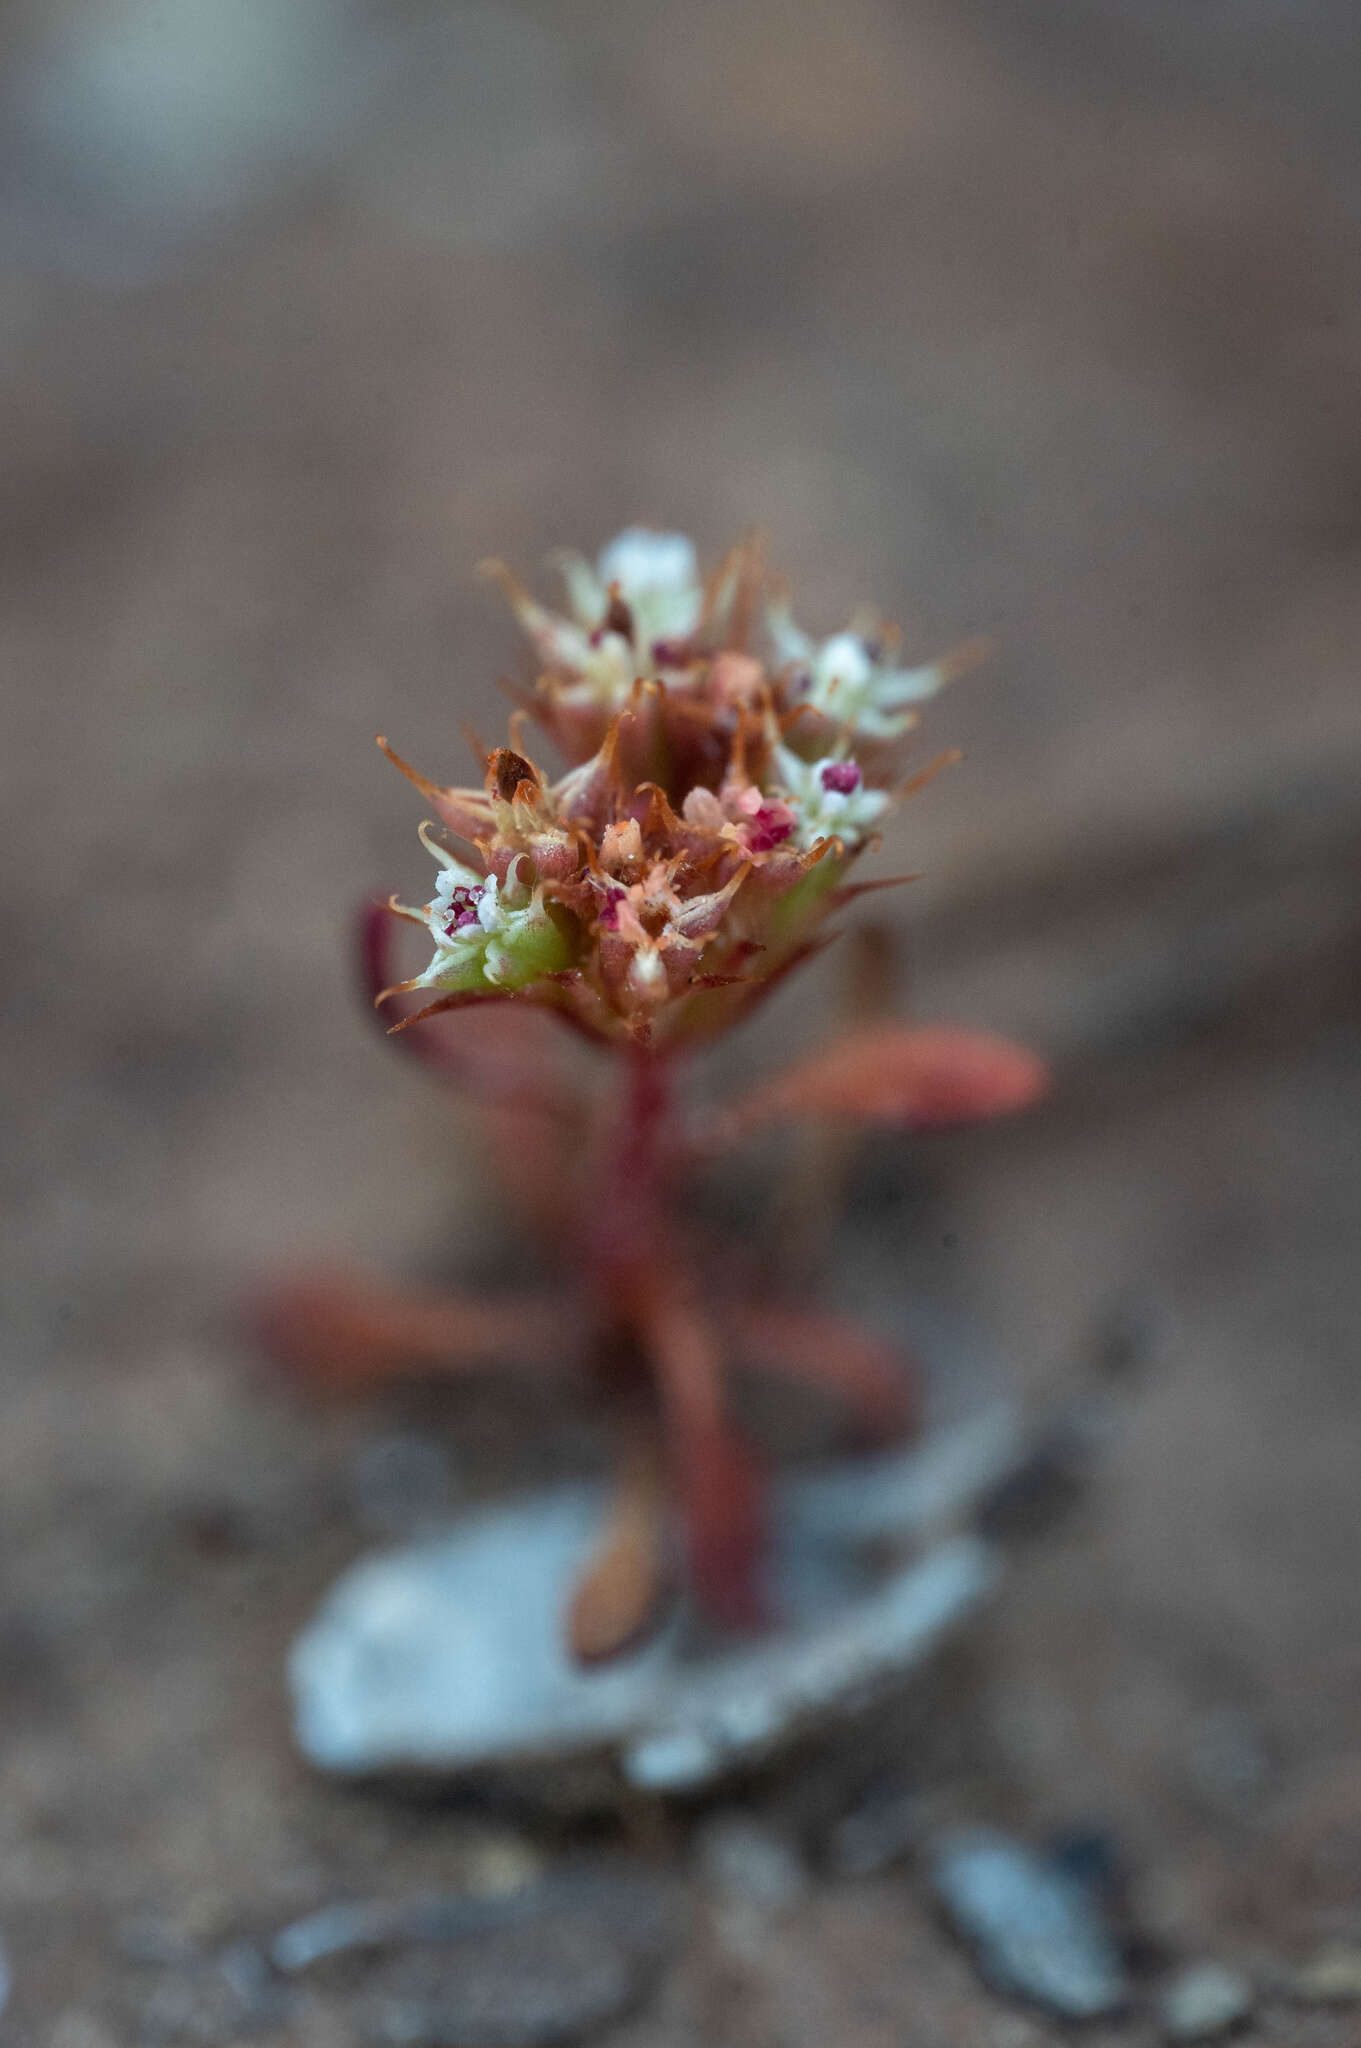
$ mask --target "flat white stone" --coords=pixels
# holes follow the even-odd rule
[[[927,1449],[860,1462],[782,1485],[776,1493],[770,1587],[784,1626],[769,1636],[734,1646],[706,1645],[683,1610],[640,1650],[585,1670],[568,1655],[562,1625],[571,1591],[600,1534],[607,1503],[599,1488],[567,1486],[468,1514],[443,1532],[360,1562],[342,1576],[294,1645],[289,1662],[297,1741],[309,1760],[334,1773],[441,1772],[613,1753],[630,1780],[654,1790],[694,1789],[780,1746],[797,1732],[855,1710],[912,1670],[989,1595],[1001,1568],[995,1551],[972,1536],[950,1533],[970,1503],[1024,1456],[1025,1436],[1012,1411],[998,1409],[959,1426]]]
[[[292,1650],[289,1665],[298,1742],[310,1760],[332,1771],[362,1773],[393,1768],[454,1770],[493,1760],[598,1746],[640,1725],[672,1659],[671,1632],[664,1632],[633,1655],[584,1671],[567,1655],[562,1624],[570,1591],[602,1524],[604,1496],[585,1487],[565,1488],[469,1516],[445,1534],[360,1562],[342,1576]]]

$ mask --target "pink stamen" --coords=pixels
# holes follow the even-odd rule
[[[792,833],[794,820],[786,805],[778,804],[760,804],[745,835],[747,847],[753,852],[770,851],[784,842]]]
[[[449,915],[444,927],[445,935],[452,936],[455,932],[478,922],[477,909],[478,892],[470,887],[459,887],[452,891],[449,906]]]
[[[821,768],[820,779],[823,790],[848,796],[861,786],[862,776],[858,763],[849,760],[842,762],[829,762]]]

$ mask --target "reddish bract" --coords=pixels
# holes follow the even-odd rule
[[[767,1122],[779,1119],[818,1118],[920,1129],[940,1128],[988,1119],[1030,1107],[1047,1092],[1050,1077],[1045,1063],[1030,1050],[998,1036],[960,1028],[884,1024],[855,1030],[760,1088],[728,1112],[724,1132],[734,1139]]]

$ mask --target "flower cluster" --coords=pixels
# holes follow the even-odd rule
[[[427,780],[380,742],[474,858],[459,858],[422,827],[422,839],[441,868],[433,898],[422,907],[391,906],[423,929],[434,947],[427,967],[400,987],[436,998],[418,1014],[522,994],[560,1010],[598,1039],[657,1047],[720,1029],[813,946],[817,926],[848,894],[844,877],[900,794],[895,747],[916,721],[913,705],[934,693],[973,651],[916,670],[897,667],[892,633],[870,617],[818,644],[794,626],[785,598],[766,589],[755,544],[735,548],[705,584],[687,538],[635,527],[610,542],[593,566],[575,554],[560,557],[568,609],[558,614],[540,604],[500,565],[492,564],[543,666],[524,706],[566,759],[567,771],[551,781],[516,742],[491,754],[482,788],[443,787]]]

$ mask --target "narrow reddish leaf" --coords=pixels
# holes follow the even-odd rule
[[[964,758],[962,750],[958,748],[950,748],[937,755],[924,767],[900,785],[894,793],[900,801],[919,793],[927,787],[946,769],[959,764]]]
[[[921,1424],[920,1371],[915,1361],[862,1326],[803,1305],[759,1301],[735,1305],[732,1312],[736,1342],[743,1360],[786,1378],[821,1389],[846,1403],[875,1436],[891,1436],[916,1430]]]
[[[387,1035],[391,1037],[404,1033],[413,1025],[422,1023],[436,1016],[463,1010],[481,1009],[493,1005],[503,1005],[515,1001],[514,997],[510,992],[476,990],[447,993],[387,1027]],[[404,985],[398,984],[394,992],[405,992]]]
[[[637,1644],[660,1619],[671,1580],[666,1550],[664,1478],[656,1448],[650,1444],[636,1447],[621,1466],[610,1516],[598,1547],[571,1598],[567,1620],[568,1644],[573,1657],[582,1664],[604,1661]]]
[[[912,1028],[884,1023],[852,1031],[819,1054],[790,1069],[734,1107],[722,1121],[721,1138],[729,1143],[774,1118],[819,1118],[927,1129],[972,1122],[1026,1108],[1047,1092],[1048,1070],[1036,1054],[1010,1041],[989,1034],[949,1027]]]
[[[912,884],[921,879],[920,875],[910,874],[877,879],[844,885],[835,890],[828,900],[829,910],[834,912],[847,907],[864,896]]]
[[[340,1271],[317,1271],[277,1285],[258,1305],[254,1323],[264,1350],[289,1373],[313,1387],[337,1389],[359,1388],[407,1374],[457,1374],[480,1366],[556,1364],[565,1353],[561,1313],[546,1303],[453,1296],[422,1299],[359,1280]]]
[[[837,935],[833,932],[809,940],[801,944],[768,973],[761,976],[740,977],[751,991],[750,995],[736,1000],[738,1005],[731,1014],[734,1021],[750,1019],[755,1012],[778,992],[789,975],[833,944]]]
[[[384,754],[430,803],[443,823],[459,837],[473,845],[488,828],[492,820],[487,803],[479,791],[436,784],[396,753],[384,736],[378,735],[375,742]]]

